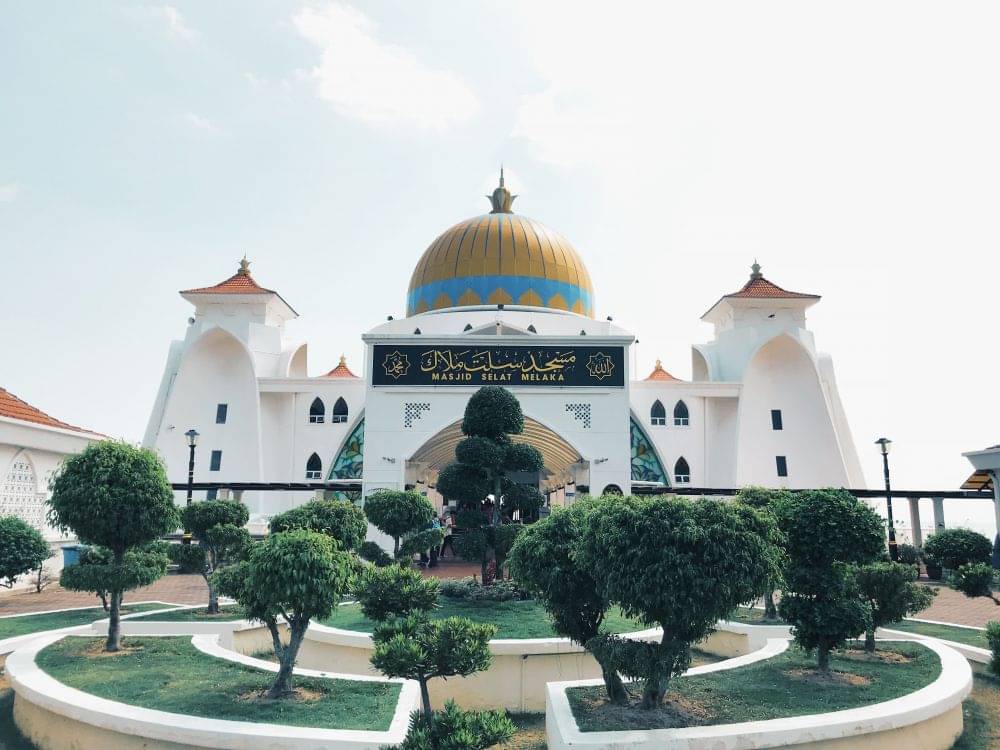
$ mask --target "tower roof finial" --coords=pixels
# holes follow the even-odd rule
[[[512,213],[512,205],[513,201],[517,196],[511,194],[505,186],[504,173],[503,165],[501,164],[500,171],[499,186],[486,198],[491,201],[492,207],[491,213]]]
[[[247,258],[245,252],[243,257],[239,264],[238,274],[243,275],[249,275],[249,270],[250,262]]]
[[[752,272],[750,278],[753,280],[764,278],[761,272],[761,267],[755,257],[755,260],[751,267]]]

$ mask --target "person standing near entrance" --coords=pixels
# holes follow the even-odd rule
[[[446,548],[450,549],[453,556],[455,555],[453,544],[453,537],[454,519],[452,513],[446,510],[441,516],[440,523],[444,530],[444,536],[440,548],[440,557],[444,557]]]

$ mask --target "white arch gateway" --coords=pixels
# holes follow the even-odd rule
[[[407,316],[390,319],[364,333],[365,360],[359,377],[343,361],[324,375],[308,376],[307,346],[290,338],[284,324],[298,315],[276,292],[258,285],[245,258],[235,275],[216,285],[181,292],[196,308],[185,340],[173,343],[144,441],[164,454],[172,482],[184,482],[188,465],[184,432],[193,427],[201,433],[195,481],[303,482],[317,478],[361,480],[362,496],[378,488],[418,487],[432,496],[436,472],[450,459],[466,402],[482,385],[502,385],[516,394],[528,419],[527,437],[546,453],[546,471],[538,479],[542,490],[570,486],[578,493],[614,487],[628,492],[641,485],[731,488],[750,482],[773,487],[865,486],[828,356],[818,354],[804,314],[820,297],[786,290],[765,279],[757,263],[742,289],[722,296],[701,318],[715,329],[711,341],[692,347],[692,380],[675,378],[659,363],[643,380],[630,370],[634,334],[596,315],[594,286],[582,258],[566,239],[536,221],[513,214],[503,184],[491,195],[492,211],[453,226],[434,240],[417,262],[404,301]],[[271,492],[245,495],[252,513],[263,518],[309,499],[311,492]]]

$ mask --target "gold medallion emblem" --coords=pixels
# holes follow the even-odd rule
[[[610,356],[604,352],[600,352],[590,356],[587,362],[586,368],[590,376],[598,380],[603,380],[604,378],[611,377],[614,368],[614,364]]]
[[[394,379],[398,379],[406,374],[410,366],[406,355],[401,353],[398,350],[386,355],[383,365],[387,376]]]

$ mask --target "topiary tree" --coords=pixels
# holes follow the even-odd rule
[[[829,489],[794,492],[775,504],[775,514],[785,538],[787,561],[784,577],[786,584],[779,607],[780,615],[792,625],[796,642],[806,650],[816,649],[819,670],[828,671],[830,650],[869,628],[871,616],[870,608],[860,597],[853,566],[873,562],[884,554],[884,528],[882,520],[873,510],[844,490]]]
[[[168,559],[158,552],[129,555],[132,551],[179,527],[180,519],[163,465],[155,453],[123,442],[101,441],[90,445],[81,453],[67,459],[53,479],[49,516],[50,523],[63,530],[72,530],[82,543],[101,545],[110,552],[111,560],[108,564],[92,565],[80,564],[64,569],[59,582],[65,587],[76,590],[109,592],[109,628],[105,651],[114,652],[120,650],[120,607],[123,592],[150,583],[166,573]]]
[[[359,555],[362,559],[370,562],[379,567],[384,567],[392,564],[394,559],[387,553],[375,541],[364,541],[359,549]]]
[[[379,567],[369,566],[361,573],[355,586],[355,594],[363,613],[368,619],[379,622],[408,616],[412,614],[429,612],[437,605],[439,585],[439,580],[432,578],[425,578],[416,570],[394,566]]]
[[[990,563],[992,550],[992,545],[989,539],[983,535],[968,529],[944,529],[928,537],[924,545],[924,552],[939,562],[946,568],[953,571],[958,570],[962,565],[980,563]]]
[[[866,632],[865,651],[875,652],[875,633],[878,628],[897,622],[930,606],[937,592],[935,590],[917,583],[917,570],[910,564],[887,562],[874,562],[860,567],[856,572],[856,581],[861,597],[870,606],[871,616]]]
[[[378,490],[369,495],[365,500],[364,513],[370,523],[384,533],[393,538],[393,557],[399,559],[401,555],[400,543],[401,539],[419,534],[427,530],[435,515],[434,507],[426,497],[414,491]],[[430,544],[416,551],[430,548]]]
[[[596,503],[588,516],[585,533],[576,553],[579,564],[593,575],[600,596],[620,606],[624,614],[663,629],[659,643],[640,642],[602,634],[587,644],[601,664],[614,665],[623,674],[644,680],[642,707],[649,709],[661,706],[670,678],[685,671],[690,662],[690,646],[707,635],[717,621],[741,603],[751,601],[763,593],[775,575],[779,562],[773,521],[744,504],[715,501],[608,496]]]
[[[776,489],[750,485],[740,489],[736,496],[736,500],[744,503],[762,512],[773,515],[775,503],[788,495],[790,491],[783,489]],[[781,586],[782,581],[780,571],[778,576],[773,580],[764,595],[764,619],[775,621],[779,619],[774,596],[775,591]]]
[[[509,519],[518,511],[522,518],[534,516],[544,501],[536,487],[521,485],[511,479],[510,474],[518,472],[538,472],[543,466],[542,454],[533,446],[512,442],[511,435],[521,434],[525,426],[519,402],[511,392],[499,386],[487,386],[478,390],[467,403],[462,424],[464,438],[456,447],[456,461],[439,472],[437,488],[445,498],[456,501],[461,509],[472,512],[460,513],[456,520],[457,535],[455,541],[456,552],[465,559],[479,562],[484,583],[490,561],[496,561],[496,574],[502,576],[504,555],[513,541],[513,537],[497,531],[505,517]]]
[[[342,550],[357,552],[361,547],[367,531],[367,524],[364,512],[354,503],[337,500],[319,500],[313,500],[274,516],[270,521],[269,528],[272,534],[299,528],[309,529],[329,536],[336,540]]]
[[[516,581],[537,596],[551,618],[553,630],[559,635],[570,639],[584,647],[600,634],[605,615],[610,605],[610,600],[599,591],[592,571],[580,563],[575,554],[584,535],[588,513],[593,506],[593,500],[581,500],[568,507],[554,509],[550,516],[531,525],[517,538],[510,553],[510,567]],[[618,704],[626,704],[628,696],[614,665],[601,663],[602,673],[609,701]]]
[[[213,582],[213,576],[226,565],[236,561],[242,557],[250,547],[251,539],[249,532],[244,528],[249,520],[249,510],[238,500],[212,500],[192,503],[181,512],[183,525],[198,543],[197,545],[176,545],[182,550],[174,556],[184,566],[196,570],[205,580],[209,590],[207,614],[214,615],[219,613],[218,592]]]
[[[41,570],[43,562],[50,556],[49,547],[39,531],[18,517],[12,516],[2,516],[0,520],[0,587],[12,588],[17,577],[36,569]]]
[[[460,710],[453,701],[448,700],[443,710],[437,712],[432,725],[428,725],[424,712],[413,712],[407,736],[399,746],[399,750],[482,750],[508,741],[517,729],[504,711],[498,710],[480,712]]]
[[[991,565],[984,563],[971,563],[960,566],[951,577],[951,584],[958,590],[970,598],[982,597],[991,599],[995,604],[1000,605],[1000,599],[993,593],[993,588],[996,572]]]
[[[335,542],[327,535],[306,529],[294,529],[269,535],[264,541],[253,545],[244,561],[223,568],[215,577],[216,586],[223,592],[237,600],[245,609],[248,619],[262,621],[270,632],[274,650],[279,662],[279,670],[265,697],[271,699],[285,698],[292,693],[291,678],[301,643],[312,619],[328,617],[339,603],[352,575],[352,555],[340,550]],[[283,643],[278,625],[279,615],[288,626],[289,636],[287,644]]]

